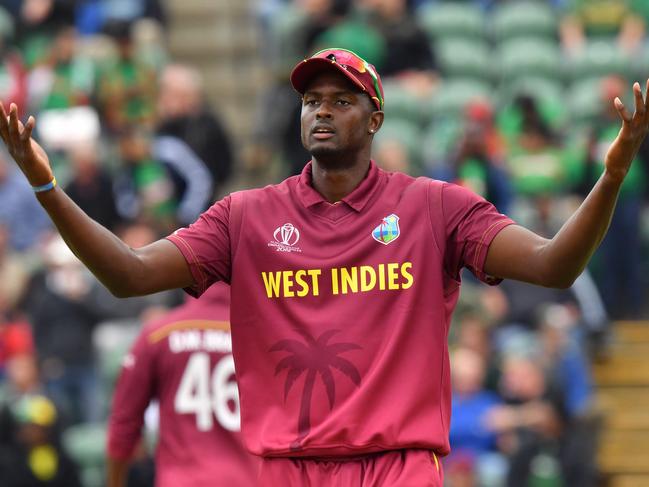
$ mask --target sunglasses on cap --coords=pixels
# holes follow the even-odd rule
[[[375,92],[375,96],[369,95],[378,102],[379,108],[383,110],[384,101],[379,82],[379,78],[374,68],[365,60],[351,50],[338,48],[328,48],[315,53],[309,59],[317,58],[326,59],[340,66],[347,71],[349,67],[361,74],[368,73],[372,81],[373,87]]]

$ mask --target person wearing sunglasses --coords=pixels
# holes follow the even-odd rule
[[[548,240],[516,224],[479,196],[454,184],[382,171],[371,159],[372,140],[385,118],[382,82],[374,67],[349,50],[326,49],[297,64],[290,81],[302,98],[301,139],[312,157],[301,173],[275,185],[233,193],[213,205],[195,223],[143,248],[132,249],[84,214],[57,185],[45,152],[31,137],[36,122],[31,116],[24,125],[18,120],[16,105],[11,105],[8,115],[0,105],[0,135],[70,248],[115,295],[125,297],[180,287],[196,297],[218,280],[231,285],[231,334],[240,398],[242,434],[247,450],[262,457],[259,486],[442,486],[440,458],[449,453],[450,387],[447,335],[465,267],[490,285],[506,277],[549,287],[568,287],[578,277],[607,231],[621,183],[649,127],[649,104],[638,83],[634,83],[635,110],[631,114],[617,97],[613,102],[621,118],[621,131],[607,152],[604,171],[584,202],[554,237]]]

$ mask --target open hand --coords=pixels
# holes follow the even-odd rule
[[[39,186],[47,184],[54,178],[47,155],[41,146],[31,137],[35,124],[35,118],[31,115],[24,125],[18,118],[17,107],[13,102],[10,106],[10,111],[8,116],[2,103],[0,101],[0,135],[9,152],[27,178],[32,186]]]
[[[614,105],[622,120],[622,126],[616,138],[611,145],[606,155],[605,164],[607,173],[620,183],[624,179],[635,156],[642,142],[649,131],[649,96],[643,96],[640,84],[636,82],[633,86],[635,105],[634,111],[631,115],[622,102],[617,96],[614,100]],[[649,80],[647,80],[647,91],[649,91]]]

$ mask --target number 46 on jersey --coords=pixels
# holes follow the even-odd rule
[[[196,426],[199,431],[209,431],[214,427],[214,417],[224,429],[231,431],[240,431],[240,405],[237,385],[234,379],[235,370],[233,356],[229,354],[224,356],[211,369],[210,354],[203,352],[193,352],[189,358],[175,396],[174,409],[179,414],[196,414]]]

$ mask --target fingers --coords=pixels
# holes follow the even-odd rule
[[[0,101],[0,135],[7,146],[9,142],[8,123],[8,117],[3,104]]]
[[[22,131],[20,137],[22,143],[24,144],[29,143],[35,123],[35,118],[30,115],[28,119],[23,128],[21,123],[20,123]]]
[[[19,130],[18,123],[17,106],[12,102],[10,106],[9,121],[9,135],[12,143],[15,144],[19,139]]]
[[[633,85],[633,91],[635,102],[635,110],[638,115],[642,116],[646,113],[645,103],[640,85],[637,81]]]
[[[0,136],[4,142],[9,152],[19,164],[25,155],[29,153],[32,147],[31,142],[32,133],[35,126],[35,118],[31,115],[24,125],[18,118],[18,110],[16,104],[11,102],[8,116],[4,105],[0,101]]]
[[[629,123],[631,122],[632,118],[632,116],[625,107],[619,97],[614,98],[614,105],[620,116],[623,120],[624,122]]]
[[[17,107],[13,102],[10,106],[9,116],[7,117],[4,111],[4,107],[0,106],[0,131],[9,149],[14,151],[18,149],[18,152],[23,152],[30,142],[30,140],[35,123],[34,117],[30,116],[24,125],[18,118]]]

